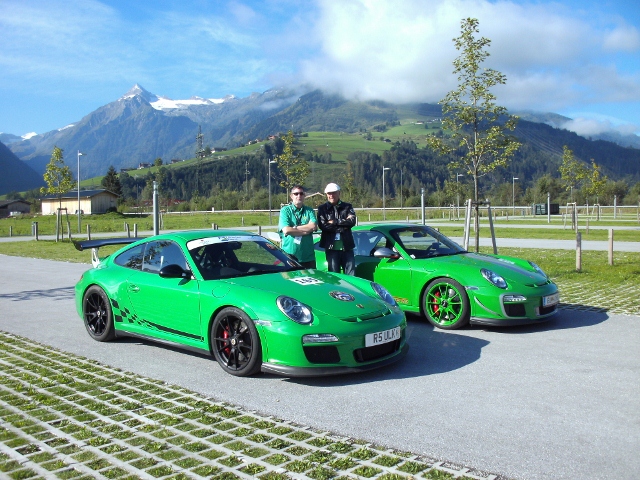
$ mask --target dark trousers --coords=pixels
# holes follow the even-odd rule
[[[340,273],[342,268],[344,274],[351,275],[355,275],[355,265],[354,250],[332,250],[329,249],[325,250],[328,267],[329,272],[336,272]]]

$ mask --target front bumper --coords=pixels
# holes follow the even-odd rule
[[[385,359],[380,361],[359,366],[328,366],[300,367],[269,363],[263,363],[261,370],[264,373],[269,373],[287,377],[313,377],[337,375],[341,375],[355,373],[359,373],[387,366],[401,360],[408,352],[409,346],[405,343],[401,350],[391,357]]]

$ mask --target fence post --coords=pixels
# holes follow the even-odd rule
[[[137,223],[134,223],[134,237],[137,238],[138,236],[138,227]]]
[[[262,235],[262,228],[259,224],[258,229],[258,235]]]
[[[614,261],[613,260],[613,249],[614,231],[613,229],[609,229],[608,242],[608,262],[610,266],[613,266]]]
[[[130,236],[130,231],[129,224],[127,223],[125,223],[125,231],[128,238],[130,238],[131,234]]]
[[[581,272],[581,233],[577,231],[576,238],[576,270],[577,272]]]
[[[86,227],[87,233],[87,240],[91,240],[91,229],[90,224],[87,223]]]

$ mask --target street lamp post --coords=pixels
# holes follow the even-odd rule
[[[458,220],[460,216],[459,213],[459,184],[458,180],[460,176],[464,176],[464,174],[457,173],[456,176],[456,183],[457,203],[457,208],[456,213]]]
[[[80,156],[85,155],[78,150],[77,155],[77,191],[78,207],[77,211],[78,223],[78,233],[81,234],[81,214],[80,191]]]
[[[400,207],[402,211],[403,205],[403,170],[401,167],[400,176],[401,181],[400,198]]]
[[[382,183],[383,189],[383,193],[382,197],[383,201],[383,220],[386,220],[386,214],[385,195],[385,171],[387,171],[391,169],[387,167],[383,167]]]
[[[272,211],[271,190],[271,164],[276,163],[278,163],[274,160],[269,160],[268,165],[268,177],[269,209],[269,223],[271,226],[272,222]]]
[[[512,202],[513,214],[515,217],[515,180],[519,180],[519,178],[517,177],[513,177],[512,184]]]

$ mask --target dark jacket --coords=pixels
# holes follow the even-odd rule
[[[330,250],[333,246],[336,233],[340,233],[340,237],[343,242],[343,246],[345,250],[350,250],[354,248],[355,244],[351,230],[352,227],[356,225],[356,214],[351,204],[345,202],[339,201],[339,203],[335,206],[328,202],[319,206],[317,215],[318,225],[321,231],[320,247]],[[331,224],[327,223],[331,220],[336,220]]]

